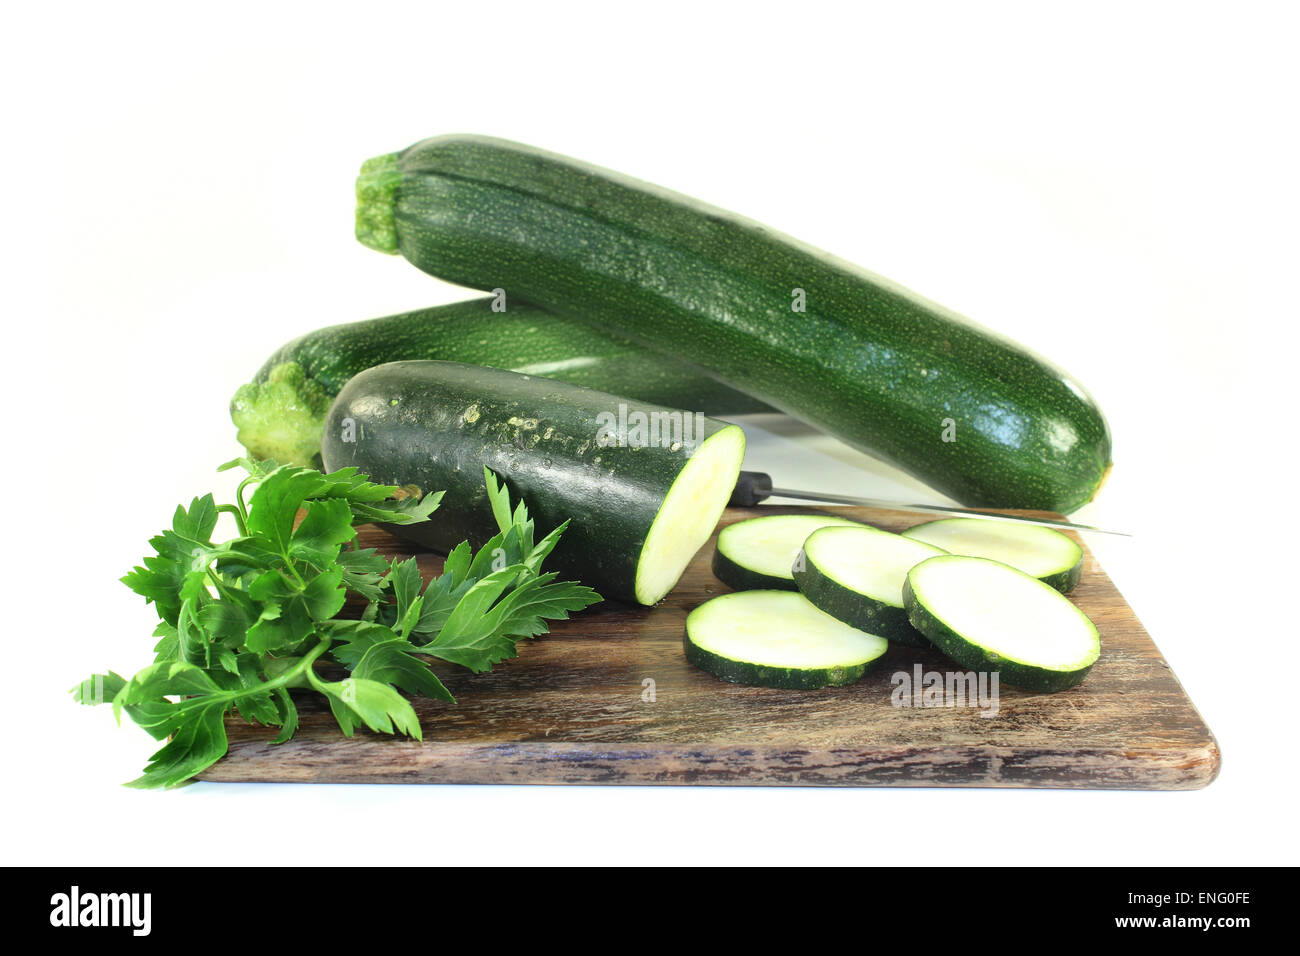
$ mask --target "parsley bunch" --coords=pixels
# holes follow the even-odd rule
[[[352,467],[328,474],[304,467],[236,459],[219,470],[240,466],[249,472],[231,504],[218,506],[210,494],[177,508],[171,527],[149,541],[155,552],[121,580],[153,604],[160,617],[154,663],[127,680],[113,672],[92,676],[73,691],[80,704],[111,703],[118,720],[123,711],[164,745],[131,787],[171,787],[195,776],[227,753],[224,717],[232,711],[249,722],[280,727],[277,744],[293,737],[298,716],[290,688],[308,689],[324,695],[344,735],[358,727],[422,738],[416,712],[400,691],[448,701],[455,700],[425,660],[432,657],[481,672],[516,654],[516,640],[547,632],[546,619],[561,619],[601,599],[592,589],[540,571],[567,522],[538,541],[522,500],[511,510],[509,494],[488,469],[483,470],[491,507],[500,532],[474,554],[464,541],[448,555],[442,574],[424,584],[414,558],[398,561],[355,546],[356,526],[370,521],[398,525],[429,520],[443,493],[414,497],[396,487],[374,484]],[[239,536],[219,544],[210,540],[220,512],[233,515]],[[339,619],[349,591],[365,600],[360,619]],[[350,672],[344,680],[330,682],[317,674],[317,663],[335,663]]]

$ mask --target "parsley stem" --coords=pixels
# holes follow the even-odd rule
[[[328,693],[324,685],[326,682],[322,681],[313,670],[307,673],[307,679],[312,688],[321,693]]]
[[[261,693],[269,693],[283,687],[289,687],[307,671],[307,682],[315,685],[315,674],[312,670],[312,666],[316,659],[326,652],[334,642],[330,637],[321,637],[320,643],[303,655],[294,666],[274,678],[249,687],[241,687],[215,695],[206,695],[202,697],[191,697],[190,701],[202,701],[204,706],[210,704],[214,700],[223,700],[232,702]]]
[[[206,569],[207,576],[220,595],[227,600],[232,600],[232,592],[221,580],[210,565]]]
[[[284,553],[285,566],[293,576],[300,590],[306,589],[306,582],[294,566],[292,558],[288,555]]]
[[[226,693],[225,698],[231,702],[244,697],[268,692],[291,685],[306,671],[309,682],[313,682],[314,674],[312,667],[315,662],[333,643],[330,637],[322,637],[319,643],[302,657],[298,661],[294,666],[274,678],[251,687],[240,688]],[[210,697],[201,699],[211,701]]]
[[[234,505],[227,504],[216,507],[218,512],[224,512],[232,514],[236,522],[240,537],[246,537],[248,533],[246,522],[246,514],[242,509],[238,508]]]
[[[257,483],[261,479],[252,473],[237,485],[235,496],[235,502],[239,512],[242,517],[241,526],[246,528],[247,524],[248,513],[244,500],[244,489],[251,483]],[[245,530],[244,535],[248,534]]]
[[[265,689],[274,689],[278,687],[287,685],[306,672],[309,682],[314,678],[312,667],[315,662],[332,644],[332,639],[328,637],[322,637],[318,645],[306,654],[295,667],[287,671],[279,677],[265,685]]]

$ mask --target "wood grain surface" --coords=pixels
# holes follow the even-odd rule
[[[903,707],[893,705],[896,673],[965,671],[936,652],[894,646],[876,669],[851,687],[788,691],[727,684],[686,664],[682,646],[686,613],[705,600],[728,590],[709,572],[714,539],[698,553],[679,585],[660,605],[648,609],[605,603],[520,646],[519,657],[482,676],[436,664],[457,704],[415,699],[424,734],[423,742],[360,731],[345,739],[317,694],[301,697],[301,727],[290,743],[272,745],[273,731],[228,718],[230,753],[201,776],[212,781],[505,784],[654,784],[1195,789],[1213,782],[1221,763],[1217,743],[1142,625],[1087,549],[1082,581],[1069,597],[1096,622],[1102,641],[1102,656],[1082,686],[1052,695],[1029,694],[1001,684],[996,714],[977,707]],[[908,513],[855,508],[822,509],[897,531],[925,519]],[[391,554],[414,554],[410,546],[378,529],[363,529],[363,543]],[[808,508],[729,509],[721,525],[759,514],[808,512]],[[419,555],[425,577],[440,569],[439,556]]]

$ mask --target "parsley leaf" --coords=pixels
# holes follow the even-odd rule
[[[351,735],[359,728],[423,738],[418,716],[405,694],[455,702],[429,661],[433,659],[481,672],[517,654],[517,640],[546,633],[548,620],[558,620],[601,600],[593,590],[540,569],[568,522],[538,541],[524,501],[512,506],[505,486],[485,467],[484,480],[499,533],[475,553],[464,541],[447,556],[442,573],[425,583],[414,558],[390,561],[373,549],[357,549],[355,526],[369,522],[404,524],[429,520],[443,497],[374,483],[351,467],[327,475],[309,468],[239,458],[220,466],[247,471],[231,504],[217,505],[209,494],[175,510],[171,527],[149,541],[153,552],[121,580],[158,611],[153,662],[128,680],[112,671],[90,677],[72,692],[82,705],[111,703],[117,719],[124,713],[163,744],[131,787],[171,787],[189,780],[220,759],[229,747],[224,723],[231,714],[253,723],[280,728],[276,744],[292,738],[299,720],[291,690],[325,696],[343,734]],[[238,536],[217,544],[211,539],[223,512],[235,520]],[[366,603],[358,619],[341,619],[350,592]],[[332,665],[348,672],[342,680],[325,680],[317,665]]]

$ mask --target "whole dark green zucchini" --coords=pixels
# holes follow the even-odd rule
[[[515,370],[621,394],[646,402],[720,415],[772,411],[770,407],[711,378],[700,369],[600,331],[589,324],[554,315],[527,303],[509,303],[506,312],[492,312],[492,296],[320,329],[286,343],[269,358],[250,383],[239,388],[231,403],[231,416],[239,430],[238,438],[254,458],[272,458],[282,463],[310,465],[318,462],[321,428],[327,406],[351,377],[372,366],[399,360],[436,359]]]
[[[696,414],[635,401],[577,385],[501,370],[435,360],[388,363],[362,372],[347,382],[328,412],[322,438],[322,455],[327,471],[354,465],[376,482],[446,492],[434,521],[392,529],[442,552],[467,539],[475,549],[497,532],[483,480],[484,465],[502,477],[514,497],[526,501],[540,537],[570,519],[551,564],[608,597],[652,605],[672,588],[695,553],[711,535],[736,482],[744,452],[744,433],[739,427]]]
[[[901,468],[965,505],[1074,510],[1094,496],[1111,464],[1110,433],[1101,412],[1076,380],[1012,342],[873,274],[719,209],[621,175],[515,143],[476,136],[445,136],[366,162],[358,182],[357,236],[370,247],[400,254],[427,273],[471,287],[494,288],[577,319],[599,316],[602,327],[713,371],[722,380]]]

